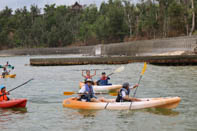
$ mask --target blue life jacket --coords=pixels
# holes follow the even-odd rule
[[[120,89],[122,90],[120,90],[116,99],[116,102],[124,102],[128,100],[124,100],[122,96],[122,93],[120,92],[124,91],[126,94],[127,95],[131,94],[130,93],[130,89],[126,90],[128,89],[122,88]]]
[[[88,102],[92,101],[91,100],[91,98],[96,98],[94,94],[93,87],[91,86],[86,85],[88,84],[83,85],[85,86],[85,92],[88,92],[88,94],[83,94],[80,99],[81,101],[83,99],[87,101]]]
[[[100,81],[99,79],[97,83],[99,84],[97,85],[112,85],[108,83],[108,79],[109,81],[110,79],[111,78],[107,77],[104,79],[100,78]]]

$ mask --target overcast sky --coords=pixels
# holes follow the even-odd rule
[[[93,4],[97,4],[95,5],[100,6],[100,4],[104,1],[106,1],[107,3],[108,0],[0,0],[0,10],[4,9],[7,5],[10,9],[11,8],[14,10],[18,8],[23,8],[25,6],[29,9],[30,6],[34,4],[37,5],[38,5],[39,8],[43,8],[45,4],[53,4],[55,3],[57,5],[71,5],[75,3],[77,1],[81,4],[83,5],[86,4],[86,5]]]

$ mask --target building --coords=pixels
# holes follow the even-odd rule
[[[76,11],[81,10],[82,10],[83,6],[81,5],[77,2],[76,1],[74,5],[72,5],[72,10],[78,10]]]

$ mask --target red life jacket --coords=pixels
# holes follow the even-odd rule
[[[90,76],[86,76],[86,79],[92,79],[92,77]]]
[[[99,79],[103,80],[107,80],[108,77],[102,77]]]
[[[8,98],[5,93],[7,92],[3,93],[0,91],[0,101],[4,101],[3,100],[7,101],[8,99]],[[3,96],[3,94],[4,94],[4,95]],[[1,95],[2,95],[2,96],[1,97]]]

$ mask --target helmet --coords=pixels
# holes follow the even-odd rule
[[[6,87],[3,85],[1,85],[0,87],[0,91],[1,90]]]
[[[130,86],[131,85],[127,82],[123,83],[122,87],[123,85],[123,88],[126,88]]]

